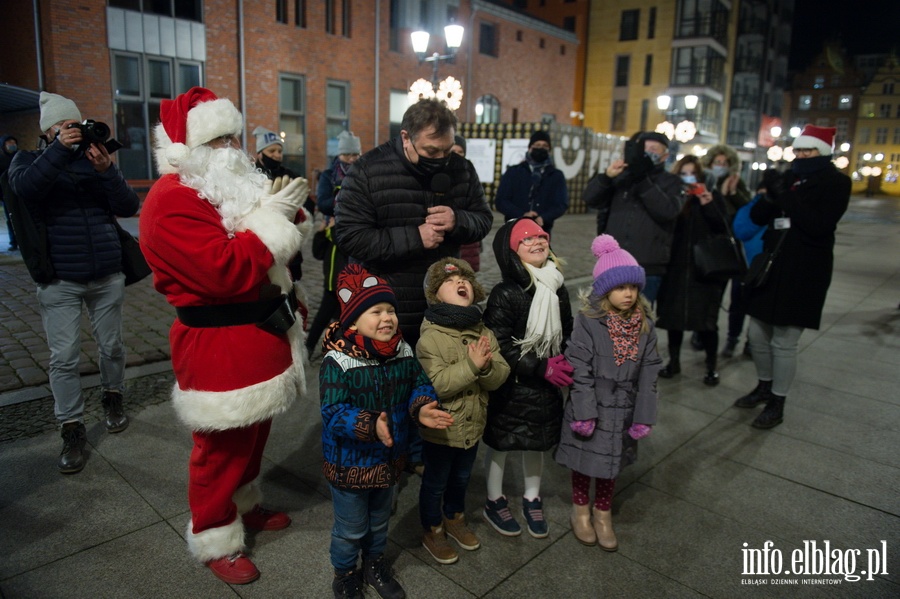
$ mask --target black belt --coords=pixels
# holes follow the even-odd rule
[[[278,335],[284,335],[296,321],[295,312],[299,304],[293,289],[288,293],[270,299],[251,302],[206,306],[176,307],[176,313],[180,321],[186,326],[196,328],[213,328],[254,324],[265,331]]]

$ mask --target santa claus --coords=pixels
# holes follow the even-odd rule
[[[217,576],[230,584],[243,584],[259,578],[259,570],[245,554],[244,529],[279,530],[292,523],[287,514],[263,509],[256,481],[273,416],[284,411],[305,388],[301,328],[287,264],[300,248],[302,237],[297,221],[304,220],[301,206],[309,191],[306,179],[270,182],[238,146],[243,118],[232,103],[198,86],[172,100],[163,100],[155,133],[155,155],[161,176],[149,192],[140,215],[140,243],[153,273],[154,286],[177,310],[170,334],[172,360],[176,381],[173,396],[176,413],[192,431],[194,442],[189,469],[189,503],[192,517],[186,533],[189,550]]]

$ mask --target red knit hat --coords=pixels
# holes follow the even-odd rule
[[[830,127],[823,127],[807,124],[799,136],[794,139],[792,146],[795,150],[800,149],[813,148],[818,150],[821,155],[832,155],[833,151],[836,128]]]
[[[365,268],[358,264],[350,264],[338,275],[337,295],[340,301],[341,311],[340,319],[341,327],[345,330],[349,329],[364,312],[374,305],[383,302],[391,304],[397,309],[397,301],[393,289],[382,279],[368,272]]]
[[[194,87],[172,100],[162,100],[160,107],[160,121],[155,130],[155,152],[160,172],[164,174],[178,171],[177,167],[190,155],[192,149],[223,135],[240,135],[243,125],[243,118],[232,102],[226,99],[220,99],[210,90],[200,87]]]
[[[521,219],[513,225],[510,234],[510,247],[513,251],[517,251],[519,245],[522,239],[529,237],[544,236],[549,240],[549,235],[537,222],[530,218],[526,217]]]

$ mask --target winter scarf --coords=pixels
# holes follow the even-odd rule
[[[554,261],[548,260],[542,268],[536,268],[528,264],[523,264],[530,274],[535,286],[535,291],[529,311],[526,327],[525,338],[520,340],[515,339],[514,343],[520,346],[523,353],[532,351],[540,358],[546,358],[559,354],[562,346],[562,329],[559,305],[559,299],[556,292],[563,284],[564,280]]]
[[[482,317],[482,312],[480,307],[473,305],[464,307],[443,303],[438,303],[429,307],[424,314],[425,318],[431,322],[438,325],[461,330],[473,327],[479,323]]]
[[[610,337],[613,344],[615,361],[617,366],[621,366],[627,359],[637,362],[639,344],[642,322],[642,310],[636,309],[630,318],[626,319],[616,313],[610,313],[607,318],[607,325]]]

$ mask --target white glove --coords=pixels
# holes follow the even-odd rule
[[[307,179],[299,177],[292,180],[287,175],[271,181],[267,181],[264,186],[265,193],[260,200],[261,206],[280,213],[293,222],[300,208],[308,196],[309,192],[309,185]]]

